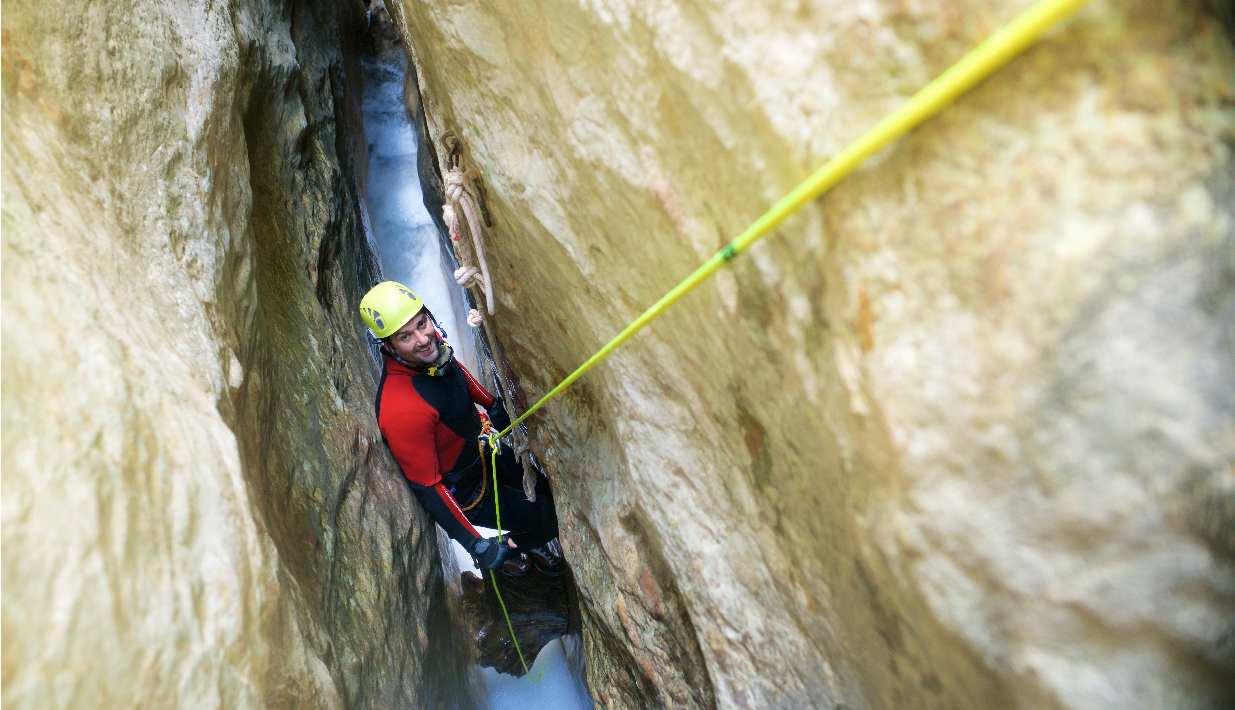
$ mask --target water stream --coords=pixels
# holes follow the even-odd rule
[[[461,362],[473,372],[477,372],[478,342],[465,320],[468,307],[465,292],[454,282],[435,227],[425,208],[416,165],[416,132],[403,102],[402,67],[375,60],[365,60],[363,109],[365,134],[368,147],[367,200],[372,231],[386,278],[405,284],[422,297],[447,332]],[[543,647],[531,670],[533,679],[543,672],[540,683],[499,673],[491,668],[479,669],[491,710],[589,710],[592,706],[580,678],[572,675],[560,640]],[[475,569],[467,552],[454,542],[455,557],[461,570]],[[482,535],[495,533],[481,528]]]
[[[364,67],[365,90],[362,101],[365,134],[369,153],[366,191],[370,222],[385,277],[411,287],[425,302],[447,334],[459,358],[473,373],[477,372],[477,342],[466,323],[467,301],[464,291],[454,282],[444,258],[436,229],[424,206],[417,168],[416,132],[403,102],[402,69],[395,65],[366,60]]]

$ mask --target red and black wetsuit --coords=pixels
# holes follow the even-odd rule
[[[483,500],[465,515],[458,499],[469,505],[480,491],[482,471],[488,468],[488,461],[481,462],[477,436],[482,432],[481,416],[474,405],[493,407],[494,399],[453,356],[434,376],[413,369],[384,351],[384,369],[376,400],[378,426],[421,504],[452,539],[458,540],[470,552],[481,536],[471,523],[495,528],[492,482],[488,480]],[[547,485],[538,486],[538,502],[529,504],[521,489],[522,469],[507,446],[498,456],[499,490],[503,527],[510,531],[510,536],[523,550],[537,547],[557,536],[557,522]]]

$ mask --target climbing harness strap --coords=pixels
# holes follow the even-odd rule
[[[483,499],[487,490],[487,472],[484,467],[485,456],[484,453],[484,442],[478,442],[479,454],[479,459],[482,469],[482,476],[480,477],[481,485],[481,489],[475,498],[468,506],[461,508],[461,512],[468,512],[477,506]]]
[[[466,507],[462,508],[462,512],[470,511],[477,506],[484,497],[487,489],[487,479],[488,473],[485,469],[484,463],[486,458],[484,452],[485,443],[489,443],[492,449],[500,445],[500,441],[494,437],[495,431],[487,416],[482,416],[482,430],[478,437],[479,460],[482,472],[481,481],[482,486],[476,498]],[[496,473],[496,465],[494,465],[494,491],[497,492]]]
[[[1001,29],[824,165],[776,204],[743,232],[676,286],[502,431],[489,439],[499,440],[665,311],[809,202],[815,200],[849,174],[866,159],[936,114],[960,96],[1025,50],[1049,29],[1078,10],[1089,0],[1042,0]],[[496,447],[493,448],[493,475],[496,492]],[[495,592],[506,614],[495,579],[491,576]],[[516,649],[527,673],[527,665],[515,639]],[[501,541],[500,509],[497,513],[498,536]],[[513,624],[505,616],[514,641]]]

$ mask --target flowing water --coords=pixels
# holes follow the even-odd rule
[[[363,107],[365,136],[368,146],[367,201],[372,232],[386,278],[406,284],[423,299],[446,330],[460,360],[475,373],[478,354],[477,339],[466,324],[467,302],[465,292],[454,281],[439,236],[424,206],[416,165],[416,132],[403,102],[402,69],[398,65],[366,60],[365,65]],[[531,669],[532,679],[543,671],[540,683],[501,674],[488,667],[480,670],[491,710],[584,710],[593,707],[580,679],[571,673],[561,642],[555,640],[542,649]],[[467,552],[457,543],[453,545],[460,570],[475,569]],[[496,533],[481,528],[482,535]]]
[[[448,269],[436,228],[424,206],[417,168],[416,133],[403,102],[402,71],[399,66],[365,61],[364,126],[369,155],[366,190],[369,216],[373,235],[386,278],[405,284],[421,297],[445,330],[460,359],[472,372],[476,372],[477,342],[466,323],[467,301],[463,289],[456,284]]]

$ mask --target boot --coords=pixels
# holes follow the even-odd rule
[[[497,569],[507,576],[514,577],[523,577],[531,568],[532,564],[527,554],[519,553],[520,554],[509,556]]]
[[[527,553],[538,571],[547,576],[554,577],[559,576],[565,572],[567,568],[558,540],[555,538],[544,545],[528,551]]]

